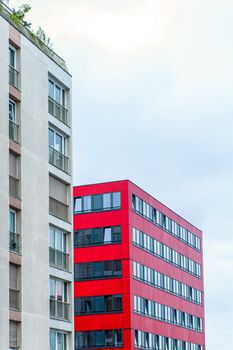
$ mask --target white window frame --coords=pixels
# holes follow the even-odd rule
[[[9,232],[16,233],[17,231],[17,214],[16,210],[10,208],[9,211]],[[14,216],[14,229],[12,232],[11,227],[11,221],[10,217],[11,219],[11,214],[15,215]]]
[[[9,46],[9,66],[16,70],[17,64],[17,50],[14,46],[10,45]],[[13,67],[10,63],[10,49],[14,54],[14,64]]]
[[[13,122],[14,123],[16,123],[17,119],[16,104],[13,100],[9,99],[9,120]],[[11,112],[10,109],[10,105],[14,107],[13,108],[14,113]],[[12,114],[13,114],[13,118],[11,118]]]
[[[49,247],[50,247],[64,253],[67,253],[68,247],[67,237],[67,233],[62,230],[57,228],[54,226],[50,225],[49,228]],[[53,231],[54,237],[54,246],[52,246],[51,233],[51,231]],[[58,235],[61,234],[61,248],[60,250],[59,245],[58,241],[59,238]]]
[[[48,144],[50,145],[48,146],[52,148],[63,155],[67,156],[66,155],[67,151],[67,140],[66,136],[57,130],[49,126],[49,132],[48,137],[50,142],[50,131],[54,132],[53,133],[53,145]],[[62,140],[62,144],[61,142],[62,147],[61,151],[56,148],[56,144],[55,139],[56,141],[56,135],[58,135]]]
[[[66,92],[65,88],[60,85],[60,84],[56,82],[52,79],[49,76],[48,85],[48,94],[50,98],[51,98],[63,107],[66,107]],[[60,99],[59,102],[56,98],[56,88],[60,90]],[[53,84],[53,92],[51,95],[50,92],[50,83]]]

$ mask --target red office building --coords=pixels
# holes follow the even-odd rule
[[[147,193],[128,180],[88,185],[74,187],[74,290],[75,334],[75,350],[86,349],[114,349],[193,350],[205,350],[204,310],[203,263],[202,232]]]

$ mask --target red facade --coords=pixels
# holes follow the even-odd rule
[[[73,193],[74,199],[74,221],[75,243],[74,254],[75,280],[74,284],[76,349],[104,348],[178,350],[205,350],[204,313],[203,261],[202,246],[202,232],[128,180],[113,182],[74,187]],[[122,296],[122,310],[112,308],[112,296]],[[121,241],[118,233],[114,237],[114,230],[118,231],[120,226],[121,232]],[[115,261],[120,261],[121,275]],[[120,205],[118,206],[118,193],[120,193]],[[103,266],[97,262],[108,261]],[[111,238],[105,239],[105,233]],[[117,308],[121,304],[118,299]],[[96,196],[101,194],[106,196]]]

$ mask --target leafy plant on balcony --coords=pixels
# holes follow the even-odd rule
[[[35,34],[38,39],[51,50],[53,49],[53,45],[51,41],[50,37],[47,36],[44,31],[40,26]]]
[[[17,10],[16,9],[12,9],[12,13],[10,15],[10,19],[17,25],[18,25],[22,24],[25,28],[30,29],[31,25],[31,23],[27,22],[25,19],[26,14],[31,10],[31,6],[27,4],[21,4],[23,5],[19,6]]]
[[[28,29],[29,33],[33,40],[38,39],[40,44],[43,46],[44,44],[51,52],[53,48],[53,46],[50,37],[47,36],[44,31],[41,27],[38,28],[36,32],[32,29],[31,28],[31,23],[28,22],[25,18],[27,14],[31,9],[31,6],[28,4],[23,4],[16,9],[13,8],[11,13],[10,14],[10,18],[13,23],[17,26],[18,25],[22,25],[27,29]],[[9,2],[9,0],[0,0],[0,10],[1,12],[4,8]]]

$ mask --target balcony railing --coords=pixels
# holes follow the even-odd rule
[[[63,154],[54,149],[55,148],[49,147],[49,163],[55,166],[59,169],[67,173],[68,173],[68,157],[67,157]]]
[[[14,122],[10,120],[9,121],[9,138],[14,141],[18,143],[19,141],[19,125]]]
[[[19,310],[20,308],[20,291],[15,289],[10,288],[9,291],[9,305],[10,309],[14,309]]]
[[[49,197],[49,212],[50,214],[55,216],[63,220],[68,221],[69,221],[69,207],[68,205],[57,200],[51,197]]]
[[[17,233],[13,232],[9,232],[9,247],[10,251],[18,253],[20,253],[20,235]]]
[[[19,183],[19,179],[16,178],[12,176],[9,176],[9,193],[10,195],[15,197],[18,198],[20,197]]]
[[[68,125],[68,120],[67,116],[68,114],[68,110],[63,106],[56,101],[50,97],[48,99],[48,112],[51,114],[60,121],[67,125]]]
[[[18,89],[20,88],[19,77],[19,73],[16,69],[11,66],[9,66],[9,83],[14,86],[14,87]]]
[[[51,247],[49,249],[49,261],[50,265],[55,266],[61,269],[65,270],[69,270],[69,254],[66,253],[58,250]]]
[[[65,320],[69,320],[69,310],[70,304],[57,300],[51,298],[50,301],[50,317],[53,318]]]

